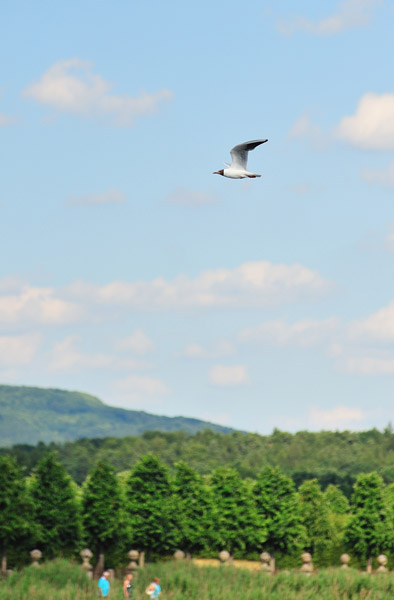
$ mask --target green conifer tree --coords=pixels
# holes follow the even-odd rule
[[[31,509],[27,495],[25,481],[14,457],[7,456],[0,456],[0,539],[1,561],[1,571],[3,575],[7,572],[7,552],[10,545],[16,544],[24,539],[28,534],[30,530],[28,519]]]
[[[83,525],[85,542],[98,559],[96,567],[96,574],[100,574],[104,567],[104,553],[113,553],[120,549],[124,540],[127,536],[122,508],[122,497],[120,484],[111,466],[105,462],[99,461],[89,475],[82,488],[82,503]]]
[[[264,544],[265,548],[269,551],[272,557],[272,567],[275,568],[275,555],[279,552],[283,554],[287,554],[303,547],[306,533],[301,521],[301,517],[295,487],[293,481],[281,472],[279,468],[267,466],[260,471],[254,486],[254,494],[260,526],[265,528],[267,532],[267,538]]]
[[[344,515],[350,512],[350,508],[349,501],[338,486],[333,484],[329,484],[324,492],[324,499],[327,506],[330,511],[338,515]]]
[[[34,533],[35,543],[44,553],[45,558],[52,558],[58,556],[70,556],[81,546],[81,531],[80,508],[76,496],[75,485],[63,466],[58,460],[55,453],[49,453],[40,460],[34,472],[33,478],[29,489],[33,506],[32,516],[36,529]]]
[[[179,521],[179,547],[188,554],[192,554],[201,550],[207,550],[213,545],[213,519],[214,509],[211,491],[209,487],[201,476],[196,473],[197,472],[184,462],[180,461],[174,466],[176,467],[174,479],[174,491],[177,502]]]
[[[313,479],[304,481],[298,490],[300,502],[300,509],[301,519],[307,534],[305,545],[305,550],[309,551],[313,556],[314,560],[318,562],[321,560],[324,553],[328,553],[330,545],[332,544],[332,533],[329,515],[329,510],[319,483],[317,479]]]
[[[331,555],[333,560],[343,552],[344,539],[344,533],[350,518],[350,508],[349,501],[338,486],[333,484],[329,484],[324,492],[324,500],[328,509],[328,513],[331,530],[332,553]]]
[[[220,467],[211,474],[210,480],[214,503],[216,508],[215,513],[215,528],[216,548],[228,550],[232,556],[235,551],[239,555],[244,556],[249,552],[259,551],[266,538],[266,531],[264,526],[259,523],[251,486],[240,478],[238,471],[232,468]]]
[[[147,560],[150,560],[152,553],[162,555],[176,549],[179,539],[179,513],[168,469],[156,456],[150,454],[142,457],[135,465],[126,483],[126,504],[131,534],[131,543],[133,547],[146,553]]]

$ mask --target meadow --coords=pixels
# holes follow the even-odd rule
[[[394,596],[394,574],[369,575],[352,570],[332,569],[323,569],[310,576],[297,572],[281,572],[273,576],[260,572],[234,568],[230,566],[213,567],[201,567],[185,561],[181,562],[168,561],[160,563],[147,565],[135,578],[133,593],[133,600],[143,600],[147,598],[144,591],[150,580],[157,575],[160,579],[163,590],[161,600],[322,600],[392,600]],[[0,596],[3,600],[97,600],[96,583],[88,579],[79,566],[64,560],[56,560],[43,565],[40,569],[29,567],[10,576],[7,580],[0,582]],[[122,596],[122,579],[118,578],[112,584],[111,599],[121,600]]]

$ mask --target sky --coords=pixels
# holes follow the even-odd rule
[[[109,405],[171,416],[193,417],[265,435],[274,430],[383,429],[394,418],[394,83],[394,2],[390,0],[279,1],[151,2],[68,0],[31,2],[4,0],[0,6],[0,161],[0,383],[62,388],[94,394]],[[232,180],[212,174],[230,160],[230,149],[241,142],[263,138],[270,140],[249,154],[248,169],[263,175],[258,179]]]

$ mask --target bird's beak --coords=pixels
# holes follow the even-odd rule
[[[214,174],[220,174],[220,172],[218,171],[214,172],[212,173]]]

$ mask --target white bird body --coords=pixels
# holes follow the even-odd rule
[[[214,172],[214,174],[219,174],[225,177],[233,179],[252,178],[261,177],[261,175],[250,172],[247,169],[248,152],[260,145],[268,141],[266,138],[261,140],[254,140],[234,146],[230,152],[232,159],[231,165],[224,163],[228,168]]]

